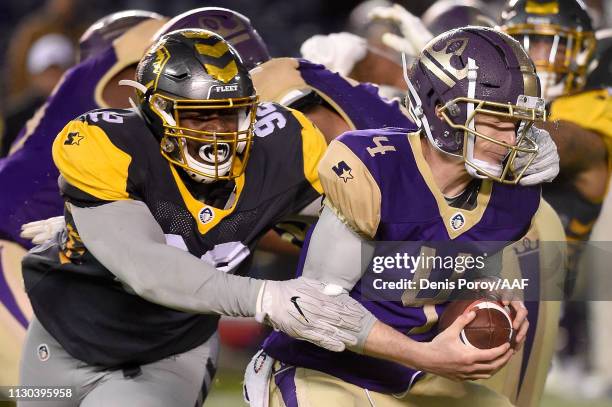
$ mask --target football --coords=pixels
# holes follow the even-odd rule
[[[473,310],[476,314],[475,318],[461,331],[460,338],[466,345],[475,347],[481,349],[488,349],[496,347],[508,342],[513,342],[514,332],[512,326],[513,317],[509,308],[505,306],[500,302],[484,299],[468,300],[452,301],[441,315],[438,327],[440,332],[447,328],[461,315],[469,312]]]

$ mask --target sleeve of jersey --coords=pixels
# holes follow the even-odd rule
[[[338,217],[356,232],[369,238],[375,238],[381,218],[381,192],[379,186],[366,166],[348,146],[339,140],[334,140],[329,146],[318,168],[319,175],[326,198],[325,204],[335,211]]]
[[[60,190],[67,200],[79,206],[88,206],[106,202],[131,199],[128,190],[128,169],[132,160],[130,155],[113,144],[108,135],[101,128],[79,120],[74,120],[64,127],[54,141],[52,149],[53,160],[61,175]]]
[[[551,104],[550,120],[562,120],[571,122],[585,129],[598,133],[606,145],[608,151],[610,168],[612,168],[612,97],[609,93],[608,89],[600,89],[558,98]]]
[[[321,132],[316,127],[316,126],[299,111],[292,110],[292,113],[301,125],[302,153],[304,166],[303,170],[305,178],[315,191],[322,195],[323,189],[320,181],[317,169],[318,165],[322,158],[326,150],[327,146],[325,139]]]

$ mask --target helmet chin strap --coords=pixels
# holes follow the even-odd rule
[[[408,70],[407,63],[406,54],[402,53],[403,76],[408,88],[409,93],[415,103],[408,103],[409,111],[413,117],[417,126],[425,131],[425,133],[431,145],[440,151],[449,154],[441,149],[436,142],[431,132],[430,125],[422,107],[422,102],[416,90],[408,77],[407,70]]]
[[[492,164],[486,161],[475,158],[474,153],[475,140],[476,136],[469,131],[467,135],[466,152],[466,160],[465,167],[469,175],[475,178],[483,179],[488,178],[488,176],[480,172],[475,168],[468,164],[468,161],[474,165],[479,167],[491,174],[495,176],[500,176],[502,172],[502,167],[498,164]],[[468,58],[468,92],[467,97],[473,99],[475,95],[475,91],[477,78],[477,73],[478,67],[475,60],[471,58]],[[466,113],[467,117],[471,117],[467,127],[471,130],[475,132],[475,120],[473,116],[474,108],[474,103],[467,103]]]

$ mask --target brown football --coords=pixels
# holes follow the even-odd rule
[[[488,349],[496,347],[508,342],[512,342],[514,334],[512,326],[513,317],[508,307],[504,306],[501,302],[484,299],[476,300],[451,301],[440,317],[438,327],[440,332],[447,328],[462,314],[470,312],[472,310],[476,312],[476,316],[462,331],[459,338],[467,345],[482,349]]]

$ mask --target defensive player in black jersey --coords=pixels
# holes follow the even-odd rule
[[[53,158],[60,172],[60,188],[65,200],[66,229],[56,238],[34,249],[23,262],[26,287],[36,317],[31,323],[22,359],[21,383],[25,385],[74,387],[75,397],[46,405],[105,405],[192,406],[203,397],[215,369],[217,315],[254,316],[289,334],[339,352],[347,345],[359,345],[374,322],[372,316],[346,295],[331,297],[323,294],[324,284],[302,278],[283,282],[263,281],[240,276],[247,270],[243,266],[259,237],[286,214],[298,212],[322,193],[316,166],[326,146],[323,136],[302,114],[272,103],[259,104],[249,75],[236,51],[218,35],[204,30],[179,30],[163,36],[145,55],[137,67],[136,81],[125,81],[137,89],[133,110],[103,109],[87,113],[70,122],[54,141]]]

